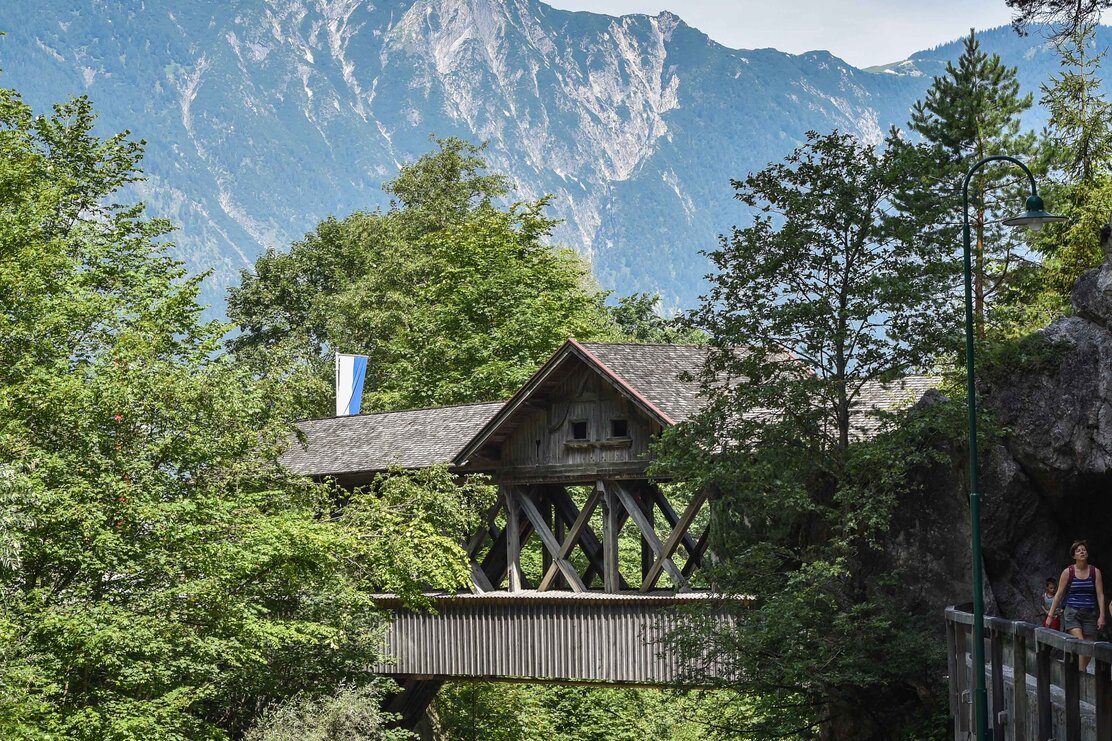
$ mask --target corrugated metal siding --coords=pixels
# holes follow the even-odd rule
[[[397,662],[374,667],[381,673],[430,677],[519,678],[556,681],[667,684],[683,680],[684,666],[662,644],[663,638],[683,621],[672,608],[691,599],[662,597],[574,600],[562,599],[485,597],[477,595],[463,599],[435,601],[437,614],[419,613],[396,608],[392,625],[387,632],[385,652]]]

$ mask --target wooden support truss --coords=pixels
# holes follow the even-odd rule
[[[709,540],[709,525],[696,539],[690,531],[709,496],[699,491],[678,514],[660,488],[648,481],[597,480],[580,509],[564,487],[550,484],[537,486],[501,485],[497,502],[486,512],[481,525],[465,545],[471,564],[473,592],[489,592],[503,587],[512,592],[532,589],[521,567],[522,550],[534,534],[540,542],[543,556],[542,576],[534,589],[542,592],[558,589],[587,592],[598,580],[606,593],[637,590],[643,593],[656,589],[661,577],[666,574],[674,591],[689,590],[691,575],[703,562]],[[640,583],[632,586],[619,570],[619,535],[629,521],[636,529],[641,545]],[[681,569],[674,558],[681,547],[687,557]],[[602,529],[601,538],[591,521],[601,513]],[[581,572],[573,558],[578,549],[586,566]],[[667,529],[658,534],[656,527],[661,520]],[[505,527],[498,525],[500,515]]]

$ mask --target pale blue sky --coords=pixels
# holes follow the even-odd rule
[[[1010,23],[1010,12],[1002,0],[543,0],[554,7],[617,15],[636,13],[656,14],[665,8],[722,44],[734,48],[755,48],[770,47],[796,54],[811,50],[824,49],[860,68],[906,59],[911,53],[963,36],[971,27],[982,29]]]

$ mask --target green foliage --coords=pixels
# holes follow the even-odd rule
[[[886,150],[878,154],[846,134],[810,134],[808,142],[784,160],[735,184],[738,199],[762,212],[748,228],[736,229],[710,257],[717,271],[711,278],[711,291],[690,318],[694,326],[710,335],[715,348],[707,365],[712,411],[727,427],[719,430],[719,445],[747,447],[752,441],[780,429],[786,440],[802,439],[815,443],[818,460],[839,467],[838,459],[849,444],[849,409],[865,384],[901,375],[930,361],[940,346],[949,306],[946,283],[950,269],[930,243],[916,238],[892,212],[891,200],[904,178],[903,161]],[[757,417],[737,418],[733,410],[772,410]],[[750,383],[731,383],[735,378],[748,378]]]
[[[115,205],[117,190],[137,178],[142,146],[121,135],[101,141],[91,133],[94,115],[84,98],[57,107],[50,117],[35,117],[14,92],[0,89],[0,311],[6,319],[0,338],[0,660],[0,736],[5,738],[140,739],[220,739],[244,733],[261,708],[294,694],[329,695],[340,683],[365,684],[378,653],[382,621],[368,594],[388,588],[412,595],[424,586],[452,588],[465,577],[463,553],[454,539],[469,528],[486,490],[475,483],[456,486],[442,469],[382,482],[377,496],[355,493],[349,507],[337,513],[337,492],[291,476],[275,460],[291,434],[286,417],[305,389],[283,377],[256,378],[246,369],[214,354],[225,327],[201,322],[196,285],[164,252],[165,222],[145,219],[142,205]],[[401,554],[432,566],[420,571]]]
[[[948,62],[945,75],[935,77],[923,99],[914,104],[908,128],[923,138],[923,146],[897,145],[909,161],[904,165],[918,176],[898,198],[903,211],[916,222],[923,238],[932,240],[951,252],[961,246],[962,184],[968,170],[986,155],[1007,154],[1029,162],[1036,152],[1035,133],[1020,131],[1020,116],[1031,107],[1032,95],[1021,96],[1016,68],[1005,66],[998,55],[985,54],[972,31],[956,64]],[[1018,232],[998,222],[1018,211],[1030,189],[1027,181],[1013,164],[990,164],[980,169],[969,185],[968,212],[971,230],[974,312],[979,326],[984,324],[989,308],[1025,263],[1026,248]]]
[[[729,692],[680,693],[674,691],[621,688],[595,688],[568,686],[469,683],[447,683],[438,696],[434,708],[441,737],[448,741],[638,741],[644,739],[679,741],[724,741],[747,737],[732,730],[742,728],[760,716],[755,706]]]
[[[337,517],[338,521],[360,535],[362,546],[351,554],[370,575],[374,575],[376,590],[396,594],[412,607],[421,606],[421,593],[429,588],[460,589],[470,586],[470,573],[460,545],[479,527],[481,516],[494,502],[497,490],[479,477],[468,477],[459,481],[442,465],[412,471],[396,468],[380,475],[366,491],[357,491],[348,499]]]
[[[639,293],[619,298],[616,306],[610,307],[611,320],[623,336],[631,341],[643,343],[678,344],[703,344],[706,340],[705,335],[684,325],[680,318],[665,318],[657,313],[660,302],[659,296],[646,293]]]
[[[1040,333],[1032,333],[1016,338],[1000,338],[985,344],[978,355],[978,379],[985,384],[1000,384],[1018,374],[1031,373],[1047,373],[1058,369],[1069,343],[1052,341]]]
[[[306,695],[296,696],[268,710],[264,715],[245,735],[245,741],[404,741],[413,737],[409,732],[385,727],[392,718],[379,710],[384,696],[390,688],[373,685],[359,687],[343,686],[332,696],[320,698]]]
[[[917,448],[861,441],[852,434],[850,411],[868,386],[906,373],[943,352],[947,319],[952,313],[944,255],[914,233],[892,208],[893,197],[907,180],[902,152],[876,151],[836,132],[815,136],[784,161],[735,184],[738,199],[763,211],[748,228],[738,229],[710,256],[716,267],[711,291],[690,321],[711,336],[711,354],[701,383],[709,404],[698,417],[667,432],[658,452],[660,464],[690,485],[716,487],[714,551],[720,558],[705,574],[716,590],[729,595],[757,595],[756,605],[734,611],[736,626],[724,630],[710,615],[701,628],[675,636],[677,647],[689,657],[708,649],[735,671],[731,686],[762,709],[747,731],[755,737],[813,733],[821,726],[833,737],[885,738],[909,717],[913,724],[932,712],[916,688],[938,657],[918,618],[903,609],[896,570],[875,567],[896,503],[906,487],[902,465],[917,461]]]
[[[506,194],[504,177],[485,174],[480,148],[457,139],[439,140],[439,150],[405,166],[384,189],[398,200],[388,212],[356,213],[343,220],[327,219],[287,253],[268,252],[229,294],[229,313],[244,331],[230,343],[236,354],[271,375],[281,372],[273,366],[275,349],[296,361],[291,375],[308,374],[318,379],[319,393],[304,412],[328,414],[332,350],[368,354],[364,406],[368,411],[500,399],[514,391],[567,336],[593,340],[613,335],[600,292],[589,287],[589,272],[572,252],[544,245],[554,222],[542,215],[547,199],[497,209],[492,202]]]
[[[1070,289],[1083,272],[1100,264],[1103,258],[1098,237],[1101,227],[1109,221],[1109,204],[1112,200],[1112,106],[1101,91],[1100,67],[1107,50],[1097,50],[1094,45],[1096,21],[1078,25],[1056,37],[1055,46],[1062,70],[1043,86],[1042,102],[1050,114],[1046,133],[1048,166],[1055,178],[1047,189],[1047,201],[1070,220],[1046,228],[1035,241],[1035,247],[1045,257],[1041,285],[1023,297],[1032,303],[1056,306],[1065,311]]]

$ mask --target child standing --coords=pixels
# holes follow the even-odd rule
[[[1045,618],[1049,615],[1054,603],[1054,599],[1057,591],[1058,581],[1053,577],[1048,577],[1046,581],[1044,593],[1041,598],[1041,611],[1043,615],[1043,621],[1048,627],[1054,630],[1060,630],[1062,609],[1058,607],[1049,623]]]

